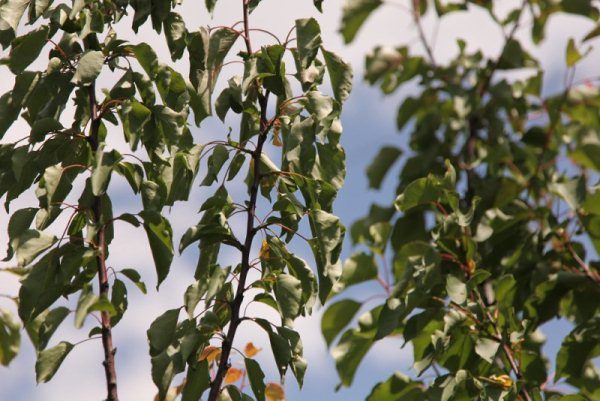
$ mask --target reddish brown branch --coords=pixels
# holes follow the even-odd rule
[[[221,354],[217,370],[211,382],[208,401],[217,401],[225,375],[230,366],[229,361],[230,355],[233,348],[233,342],[238,328],[243,319],[240,312],[244,297],[248,273],[251,269],[250,256],[253,241],[257,231],[254,225],[256,214],[257,199],[261,178],[260,163],[263,147],[267,139],[267,135],[272,125],[267,118],[267,109],[269,93],[268,90],[264,95],[259,93],[260,117],[260,131],[258,135],[256,148],[250,153],[253,161],[253,177],[247,209],[246,234],[244,243],[241,248],[241,265],[235,297],[231,303],[231,320],[226,334],[223,338],[221,348]],[[249,17],[249,6],[247,0],[242,0],[244,20],[244,38],[248,54],[252,54],[252,48],[250,40]]]
[[[112,335],[112,328],[110,314],[106,311],[101,311],[101,334],[104,353],[104,359],[103,364],[105,372],[107,391],[107,401],[118,401],[116,369],[115,366],[115,354],[116,350],[113,346]],[[108,270],[106,264],[106,226],[101,222],[102,214],[102,196],[94,196],[92,207],[93,220],[98,230],[96,236],[97,252],[96,261],[98,272],[99,289],[100,295],[108,298],[109,292]],[[95,85],[93,82],[88,88],[91,124],[89,139],[93,153],[98,150],[99,140],[99,131],[101,120],[96,99],[95,90]]]

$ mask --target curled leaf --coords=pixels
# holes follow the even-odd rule
[[[266,386],[265,391],[265,395],[268,401],[285,401],[285,394],[284,390],[282,386],[276,383],[268,383]]]
[[[198,356],[198,361],[200,361],[207,360],[209,364],[214,362],[214,361],[218,359],[221,354],[221,349],[217,347],[212,346],[208,346],[203,349],[203,350],[199,357]]]
[[[270,255],[270,251],[268,241],[263,239],[260,251],[259,252],[259,258],[262,259],[269,259]]]
[[[243,373],[244,372],[240,369],[231,367],[232,368],[229,368],[225,376],[224,380],[225,384],[231,384],[236,382],[242,377]]]
[[[256,354],[262,350],[262,348],[257,348],[252,342],[248,342],[250,343],[247,343],[244,349],[244,352],[247,357],[251,358],[255,356]]]
[[[505,374],[503,375],[493,375],[489,377],[490,380],[496,383],[502,387],[503,389],[507,390],[511,388],[513,384],[513,381],[510,376],[509,376]]]

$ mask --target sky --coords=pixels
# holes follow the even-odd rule
[[[338,32],[342,0],[325,0],[323,14],[319,15],[314,9],[310,0],[264,0],[251,17],[251,27],[268,29],[283,38],[296,18],[314,16],[321,24],[325,46],[353,64],[355,75],[353,92],[345,105],[342,120],[344,128],[342,143],[347,153],[347,178],[333,210],[347,226],[366,213],[371,202],[389,203],[393,198],[395,177],[388,177],[383,184],[384,190],[377,192],[368,189],[365,170],[381,146],[392,143],[405,149],[408,136],[397,133],[394,123],[396,110],[401,100],[415,89],[407,88],[387,97],[362,82],[363,62],[366,51],[376,45],[395,45],[410,42],[416,52],[423,52],[416,41],[417,32],[409,16],[400,7],[384,6],[372,16],[351,45],[344,45]],[[184,289],[192,283],[197,254],[192,248],[174,259],[170,274],[158,293],[155,289],[155,274],[145,235],[125,224],[115,227],[116,238],[111,246],[109,264],[116,269],[131,267],[141,270],[150,292],[145,297],[133,287],[129,288],[129,310],[114,331],[120,396],[122,400],[152,400],[156,392],[150,377],[150,366],[145,330],[162,311],[181,306]],[[315,401],[362,401],[373,386],[396,371],[411,373],[411,349],[401,349],[401,338],[384,339],[375,345],[359,369],[352,387],[335,392],[338,381],[333,362],[320,333],[319,324],[322,309],[317,309],[311,317],[299,319],[295,327],[301,334],[309,366],[303,389],[299,391],[291,375],[286,382],[287,399],[291,401],[307,399]],[[35,385],[35,353],[24,335],[20,354],[8,368],[0,367],[0,400],[57,401],[71,400],[88,401],[104,399],[105,393],[100,342],[90,341],[80,345],[68,357],[50,383]],[[438,28],[434,51],[439,62],[449,59],[457,51],[455,38],[465,38],[469,50],[481,49],[488,56],[495,56],[500,51],[502,34],[483,11],[474,8],[446,18]],[[562,16],[549,21],[547,40],[540,46],[531,49],[548,71],[544,83],[548,94],[561,90],[564,72],[564,55],[568,37],[581,38],[592,26],[583,18]],[[239,0],[220,0],[212,20],[199,1],[186,0],[180,10],[190,31],[202,25],[230,25],[241,18]],[[189,204],[177,203],[169,212],[177,243],[185,228],[199,220],[196,211],[208,192],[195,187]],[[267,338],[255,327],[242,325],[235,343],[241,348],[248,340],[265,349],[258,357],[270,381],[278,381]],[[124,180],[114,177],[109,192],[113,200],[114,212],[138,212],[141,208]],[[192,128],[195,138],[201,142],[226,135],[228,126],[235,127],[235,120],[227,120],[225,125],[213,117],[204,123],[201,128]],[[147,27],[143,27],[138,34],[126,36],[132,43],[149,42],[164,61],[169,58],[166,43]],[[83,330],[75,330],[67,320],[51,341],[67,340],[73,342],[84,339],[95,321],[89,317]],[[599,59],[597,52],[592,52],[578,69],[578,78],[592,76]],[[19,286],[14,277],[3,274],[0,278],[0,294],[16,294]],[[2,207],[0,214],[0,258],[5,254],[5,228],[9,218]],[[26,126],[22,122],[15,125],[2,141],[10,141],[22,136]],[[21,197],[13,204],[12,210],[37,204],[31,193]],[[12,78],[1,65],[0,74],[5,77],[0,84],[0,94],[12,88]],[[367,299],[377,289],[367,286],[353,292],[357,299]],[[424,18],[425,33],[433,39],[435,30],[431,18]],[[307,249],[296,241],[298,253],[310,262],[311,258]],[[555,322],[547,331],[564,332],[567,326]],[[548,347],[557,349],[559,336],[548,336]],[[111,78],[101,76],[101,86],[111,87]],[[45,60],[38,60],[31,68],[45,69]],[[234,198],[243,196],[242,187],[231,191]],[[224,69],[221,76],[225,78],[239,72]],[[0,298],[0,307],[13,308],[10,302]],[[268,39],[255,32],[252,39],[258,42]],[[182,71],[186,71],[186,60],[175,64]],[[234,262],[237,254],[231,253],[223,257]],[[257,308],[252,313],[268,315],[268,311]],[[131,22],[126,18],[119,26],[126,28]],[[114,145],[117,149],[125,145],[117,139]],[[351,248],[346,245],[343,256],[349,255]],[[514,4],[513,0],[504,0],[501,5]],[[520,34],[526,43],[527,31]],[[394,0],[401,5],[410,1]]]

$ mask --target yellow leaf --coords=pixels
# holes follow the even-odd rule
[[[270,251],[268,241],[263,239],[262,242],[261,248],[259,252],[259,258],[262,259],[269,259],[270,255]]]
[[[250,342],[246,344],[244,351],[245,355],[250,358],[254,357],[256,354],[262,350],[262,348],[258,348],[251,342]]]
[[[242,377],[243,371],[240,369],[235,368],[231,367],[232,368],[229,368],[225,376],[224,380],[225,384],[230,384],[234,383],[240,379]]]
[[[266,386],[265,391],[265,395],[268,401],[285,401],[285,395],[284,390],[282,386],[276,383],[268,383]]]
[[[203,349],[203,350],[198,359],[198,361],[200,361],[207,360],[209,364],[215,361],[221,354],[221,349],[217,347],[212,346],[208,346]]]
[[[470,259],[467,262],[467,270],[468,274],[472,275],[475,272],[476,268],[476,264],[474,260]]]
[[[506,390],[511,388],[513,384],[513,382],[510,376],[503,374],[505,375],[494,375],[490,376],[490,380],[491,380],[498,384]]]

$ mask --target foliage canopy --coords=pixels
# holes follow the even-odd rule
[[[593,360],[600,355],[600,262],[596,259],[600,249],[600,131],[598,78],[576,81],[575,69],[589,52],[588,43],[600,36],[598,2],[583,0],[502,2],[417,0],[391,4],[381,0],[345,0],[339,33],[347,44],[356,39],[373,12],[394,5],[411,16],[422,50],[405,42],[394,48],[378,46],[366,56],[364,80],[387,94],[417,88],[402,100],[395,117],[398,130],[408,137],[408,149],[385,144],[366,171],[370,188],[381,190],[395,173],[396,197],[390,203],[376,204],[348,230],[355,251],[342,262],[341,251],[346,229],[332,209],[345,177],[345,155],[340,143],[342,105],[351,94],[352,68],[324,45],[316,18],[299,18],[284,39],[251,24],[252,15],[261,0],[239,0],[239,16],[225,26],[189,28],[177,2],[169,0],[114,0],[59,2],[44,0],[0,0],[0,64],[14,76],[14,87],[0,97],[0,196],[9,215],[6,260],[16,265],[1,271],[21,277],[16,316],[0,308],[0,363],[7,366],[18,353],[23,327],[37,352],[36,381],[49,382],[72,351],[88,339],[101,341],[108,401],[119,400],[114,329],[128,308],[128,290],[135,287],[146,294],[147,271],[111,264],[111,244],[120,240],[119,225],[127,224],[144,233],[153,257],[157,291],[169,274],[174,255],[196,249],[198,264],[178,307],[163,311],[146,330],[157,400],[285,400],[285,388],[271,380],[255,358],[260,349],[249,341],[241,351],[239,327],[254,325],[266,334],[281,382],[290,371],[301,387],[307,367],[301,337],[292,323],[323,303],[322,334],[334,357],[342,386],[350,386],[364,357],[378,340],[398,335],[413,349],[415,376],[394,373],[373,388],[366,401],[423,400],[480,400],[571,401],[600,399],[600,370]],[[468,42],[459,39],[455,56],[441,62],[425,32],[423,18],[445,19],[474,7],[485,11],[504,36],[502,50],[493,58],[469,49]],[[586,37],[569,39],[565,51],[566,75],[563,88],[546,88],[545,67],[527,48],[544,42],[549,19],[561,13],[577,16],[592,26]],[[188,201],[198,186],[204,187],[199,219],[176,239],[167,208]],[[150,44],[124,41],[122,31],[137,31],[151,26],[167,44],[169,59],[163,60]],[[572,325],[558,350],[544,349],[543,326],[561,317]],[[127,182],[140,208],[113,214],[115,180]],[[198,135],[196,129],[210,117],[238,127],[211,141]],[[379,282],[384,302],[354,300],[356,285]],[[77,329],[90,330],[78,343],[58,339],[69,316]],[[252,303],[264,305],[279,317],[274,321],[253,312]],[[296,243],[304,241],[313,255],[313,265],[299,256]],[[270,42],[257,46],[253,36],[264,33]],[[24,137],[15,136],[15,123],[27,128]],[[223,2],[206,0],[208,14]],[[15,211],[29,195],[38,200]],[[321,12],[323,0],[313,0],[314,7]]]
[[[592,361],[600,355],[598,331],[600,280],[597,257],[600,247],[598,203],[599,134],[597,78],[575,82],[575,67],[587,55],[587,43],[598,36],[598,4],[588,1],[522,1],[509,7],[505,2],[460,1],[445,5],[441,2],[412,1],[404,10],[412,16],[423,52],[417,53],[409,44],[372,49],[365,61],[365,80],[387,95],[412,86],[419,90],[402,101],[396,114],[397,129],[410,136],[408,151],[395,146],[383,146],[367,171],[370,187],[378,190],[403,153],[407,155],[396,179],[396,198],[392,204],[373,204],[365,217],[355,222],[350,229],[352,242],[360,249],[346,260],[336,293],[366,281],[380,281],[386,301],[376,304],[343,298],[331,303],[322,320],[323,335],[332,348],[342,386],[350,385],[362,359],[377,340],[398,334],[412,346],[415,372],[420,376],[427,371],[435,379],[425,380],[396,373],[374,387],[367,401],[410,400],[600,400],[600,368]],[[458,40],[456,56],[440,63],[420,21],[426,14],[440,22],[458,12],[475,7],[484,9],[503,33],[504,43],[498,56],[488,58],[480,51],[469,51],[466,40]],[[525,29],[536,46],[544,40],[547,21],[557,13],[573,14],[592,22],[592,30],[581,40],[570,39],[565,50],[566,77],[564,88],[543,88],[545,67],[524,46]],[[340,30],[346,42],[352,41],[372,12],[388,5],[378,0],[346,1]],[[558,318],[566,319],[573,324],[558,350],[545,350],[541,326]],[[367,308],[353,326],[354,315]]]

